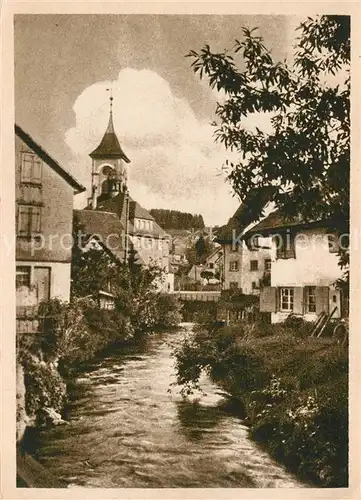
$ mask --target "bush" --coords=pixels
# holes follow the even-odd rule
[[[282,324],[282,328],[286,329],[290,329],[295,335],[305,337],[310,335],[314,328],[314,323],[305,321],[303,318],[295,316],[291,313]]]
[[[261,334],[257,324],[253,329],[244,324],[236,327],[218,328],[205,324],[199,325],[194,336],[186,339],[176,352],[177,382],[184,387],[186,395],[197,387],[202,370],[207,373],[233,398],[241,400],[245,406],[253,438],[259,442],[277,459],[282,461],[300,476],[311,480],[318,485],[332,487],[347,487],[348,446],[348,352],[329,340],[299,336],[298,331],[302,331],[305,325],[298,320],[290,319],[286,325],[262,325]]]
[[[217,316],[217,302],[189,301],[184,303],[182,309],[182,313],[183,321],[187,321],[194,322],[202,324],[215,321]]]
[[[25,376],[24,379],[26,389],[25,400],[25,406],[27,414],[30,418],[34,418],[37,424],[43,423],[44,413],[45,409],[53,409],[60,413],[67,398],[66,390],[66,386],[55,367],[33,358],[29,358],[24,367]]]
[[[160,294],[158,297],[156,306],[157,310],[156,325],[162,327],[173,327],[178,325],[182,320],[181,310],[182,306],[180,301],[176,297],[166,294]]]
[[[260,410],[254,417],[251,431],[254,438],[265,445],[275,458],[281,460],[291,469],[303,477],[313,480],[316,484],[331,487],[346,487],[348,481],[347,477],[348,431],[347,405],[327,397],[323,394],[316,396],[310,393],[306,393],[301,395],[283,390],[280,399],[268,388],[260,393],[270,395],[262,407],[262,399],[254,395],[250,404],[251,408]]]

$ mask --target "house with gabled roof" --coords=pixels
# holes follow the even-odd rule
[[[333,320],[347,315],[348,311],[347,299],[336,285],[336,281],[341,278],[343,272],[340,267],[338,253],[343,236],[337,234],[333,228],[332,221],[325,221],[319,220],[304,222],[301,217],[286,218],[280,210],[276,210],[245,233],[244,238],[248,245],[252,245],[261,237],[271,238],[271,279],[269,285],[261,289],[260,298],[260,312],[269,312],[273,323],[282,322],[291,314],[302,318],[307,321],[316,321],[321,314],[331,315]]]
[[[123,264],[125,253],[125,236],[122,225],[117,215],[111,212],[104,212],[99,210],[95,211],[86,209],[80,210],[73,210],[73,216],[74,226],[79,234],[78,240],[81,248],[85,251],[91,248],[97,248],[103,250],[111,256],[113,260]],[[132,245],[128,235],[128,246]]]
[[[87,214],[82,217],[87,220],[87,230],[91,231],[93,223],[97,228],[97,213],[112,214],[117,217],[119,224],[118,229],[121,233],[119,238],[119,249],[112,251],[122,255],[122,260],[127,263],[131,250],[136,257],[138,263],[144,266],[155,264],[160,266],[164,272],[164,279],[161,287],[163,291],[172,291],[174,287],[174,275],[170,268],[169,257],[171,240],[169,235],[158,225],[153,217],[149,212],[130,196],[128,188],[128,165],[131,161],[124,152],[114,130],[112,104],[113,99],[111,96],[109,120],[107,128],[99,144],[90,154],[92,161],[92,170],[91,195],[88,200],[88,204],[85,210]],[[108,215],[103,217],[111,224],[111,220]],[[76,216],[81,217],[80,211]],[[118,238],[114,237],[113,241]]]
[[[68,172],[34,139],[18,125],[15,125],[15,172],[16,194],[16,279],[17,307],[35,306],[41,302],[55,297],[68,302],[70,295],[70,288],[72,240],[73,200],[74,194],[84,192],[85,188]]]
[[[250,197],[246,200],[242,202],[234,214],[229,220],[227,224],[218,230],[215,241],[222,245],[223,253],[223,264],[222,287],[224,290],[233,289],[239,289],[243,294],[252,295],[259,295],[261,285],[269,279],[271,250],[270,244],[267,238],[260,241],[257,247],[248,247],[242,237],[244,233],[252,224],[259,207],[263,207],[267,202],[269,198],[269,193],[265,190]]]
[[[196,282],[200,282],[204,284],[208,283],[211,284],[216,284],[220,283],[221,276],[223,267],[223,251],[221,246],[217,244],[217,248],[206,258],[202,264],[193,264],[187,275],[190,279]],[[205,271],[207,274],[207,278],[204,278]]]

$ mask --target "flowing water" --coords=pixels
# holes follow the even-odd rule
[[[115,352],[90,366],[88,371],[77,380],[73,399],[69,410],[70,424],[42,431],[38,439],[36,456],[54,477],[64,480],[71,486],[114,488],[216,487],[221,488],[264,487],[305,487],[249,439],[247,429],[238,418],[225,410],[224,402],[215,385],[205,376],[202,380],[202,393],[183,399],[177,387],[169,387],[175,380],[173,350],[185,335],[191,335],[191,325],[184,325],[182,331],[154,335],[136,352]]]

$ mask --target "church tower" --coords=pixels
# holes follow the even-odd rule
[[[130,161],[121,148],[119,141],[114,130],[113,119],[113,98],[111,95],[110,100],[110,110],[108,126],[102,139],[97,148],[88,155],[92,158],[92,195],[89,201],[92,209],[96,209],[98,201],[102,201],[116,196],[120,193],[127,193],[127,165]]]

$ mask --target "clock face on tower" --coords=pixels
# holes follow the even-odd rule
[[[110,166],[106,165],[107,166],[104,166],[102,170],[102,174],[105,176],[109,176],[112,172],[113,170]]]

